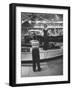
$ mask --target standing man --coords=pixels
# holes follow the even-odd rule
[[[31,40],[32,49],[32,53],[33,65],[33,70],[35,73],[36,69],[36,67],[37,65],[38,71],[41,71],[40,65],[40,61],[39,48],[39,42],[36,38],[36,37],[35,33],[33,36],[33,40]]]
[[[43,28],[44,36],[44,44],[43,49],[46,50],[47,50],[48,46],[48,40],[47,29],[48,29],[46,24],[44,24],[44,30]]]

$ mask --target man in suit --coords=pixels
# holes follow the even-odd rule
[[[34,72],[37,71],[36,68],[37,67],[39,72],[40,71],[41,71],[40,65],[40,61],[39,48],[39,41],[37,39],[35,33],[33,36],[33,40],[31,40],[32,49],[32,53],[33,65],[33,70]]]

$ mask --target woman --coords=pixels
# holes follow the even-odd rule
[[[44,35],[44,44],[43,49],[46,50],[47,50],[48,46],[48,40],[47,29],[47,25],[45,23],[44,27],[44,31],[43,29]]]

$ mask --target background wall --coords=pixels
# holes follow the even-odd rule
[[[59,90],[63,89],[67,90],[71,90],[72,89],[71,85],[72,87],[72,83],[69,84],[63,84],[51,85],[37,86],[22,87],[14,87],[16,88],[11,87],[8,85],[9,81],[9,4],[12,3],[23,3],[36,4],[40,4],[55,5],[64,5],[62,6],[66,5],[64,6],[69,6],[71,7],[71,11],[72,9],[72,0],[1,0],[0,3],[0,90],[7,90],[5,89],[10,90],[14,90],[12,89],[17,90],[15,89],[19,90],[22,89],[22,90],[26,89],[26,90],[30,89],[33,90],[39,90],[41,89],[45,90],[43,89],[50,90],[54,89]],[[72,11],[71,13],[72,16]],[[72,82],[72,80],[70,81]],[[72,34],[72,31],[71,32]],[[72,39],[72,36],[71,37]],[[71,63],[72,65],[72,62]],[[72,69],[72,66],[71,67]]]

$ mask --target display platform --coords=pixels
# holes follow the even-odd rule
[[[40,61],[44,60],[45,59],[55,58],[56,57],[64,55],[63,54],[63,48],[62,47],[59,49],[54,49],[44,50],[40,48],[39,47],[40,53]],[[27,61],[25,62],[29,61],[32,61],[32,48],[30,48],[30,52],[21,52],[21,61],[23,62]]]

